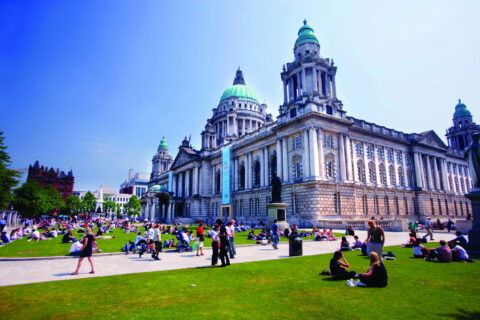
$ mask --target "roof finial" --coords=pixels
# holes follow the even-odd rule
[[[244,82],[243,74],[240,68],[240,66],[236,72],[236,74],[233,85],[239,85],[237,84],[245,85],[245,80]]]
[[[304,18],[303,24],[306,25],[307,24],[307,20],[305,19]]]
[[[458,101],[460,105],[461,102],[461,99],[459,97]]]

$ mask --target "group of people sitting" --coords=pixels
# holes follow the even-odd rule
[[[328,231],[324,228],[322,233],[321,231],[314,226],[312,230],[312,231],[314,235],[314,240],[316,241],[320,241],[324,240],[329,241],[335,241],[337,240],[334,234],[333,233],[332,229],[329,229]]]
[[[413,250],[413,254],[415,258],[423,258],[427,261],[432,261],[437,260],[440,262],[450,262],[454,261],[473,262],[470,258],[465,248],[468,243],[466,238],[462,235],[460,231],[456,232],[457,237],[448,242],[440,239],[440,246],[436,248],[429,249],[422,245],[422,241],[417,238],[412,246]]]

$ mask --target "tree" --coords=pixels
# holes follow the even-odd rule
[[[48,206],[42,186],[37,182],[32,180],[28,180],[28,181],[22,184],[22,186],[14,190],[14,202],[13,200],[14,208],[21,213],[23,217],[30,218],[34,218],[38,217],[44,213],[48,210]]]
[[[110,200],[105,200],[103,204],[103,211],[106,213],[114,212],[116,208],[116,205],[114,201]]]
[[[82,206],[82,200],[76,195],[69,195],[66,200],[66,209],[68,213],[71,213],[76,214],[80,212],[81,212]]]
[[[138,215],[140,212],[141,204],[139,199],[134,195],[131,197],[130,197],[129,201],[126,205],[125,211],[126,211],[128,215]]]
[[[54,188],[54,187],[50,185],[46,185],[43,189],[43,195],[47,206],[45,212],[48,213],[52,213],[53,211],[57,211],[62,209],[65,207],[65,203],[63,201],[62,197],[59,192],[59,191]]]
[[[82,201],[82,209],[87,212],[90,213],[95,211],[96,205],[96,199],[94,195],[89,191],[88,191],[84,197]]]
[[[20,181],[15,178],[20,178],[20,173],[14,170],[8,168],[11,162],[9,154],[6,151],[7,148],[4,144],[4,140],[3,133],[4,132],[0,131],[0,210],[6,208],[13,199],[12,188],[16,186]]]

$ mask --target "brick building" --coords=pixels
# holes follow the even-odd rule
[[[60,192],[64,202],[66,199],[69,195],[73,194],[74,182],[74,178],[73,173],[71,170],[66,174],[58,169],[55,170],[51,168],[40,166],[38,159],[34,164],[29,166],[28,171],[28,175],[27,179],[36,181],[43,186],[47,185],[51,185]]]

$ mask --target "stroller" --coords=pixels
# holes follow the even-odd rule
[[[177,244],[176,252],[182,253],[183,252],[192,252],[193,250],[192,246],[186,241],[184,240],[181,232],[177,233],[176,237],[178,241]]]

